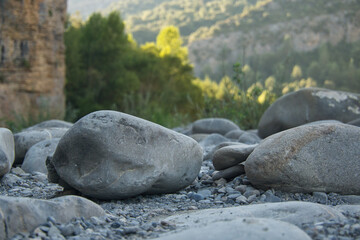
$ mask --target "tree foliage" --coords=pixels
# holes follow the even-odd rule
[[[179,31],[174,27],[169,28],[164,32],[159,34],[159,43],[146,45],[140,48],[124,31],[124,25],[118,13],[114,12],[106,17],[96,14],[92,15],[88,21],[77,27],[70,25],[65,33],[67,77],[66,90],[67,104],[77,119],[93,111],[104,109],[112,109],[122,111],[164,124],[167,124],[171,115],[181,113],[194,117],[196,106],[194,102],[201,104],[201,90],[192,84],[193,77],[192,68],[187,62],[187,57],[181,45],[181,39]]]

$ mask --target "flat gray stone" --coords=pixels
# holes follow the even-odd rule
[[[212,178],[215,181],[222,178],[227,179],[231,179],[241,175],[245,173],[244,166],[240,164],[233,166],[226,169],[220,171],[215,174]]]
[[[40,172],[46,174],[48,173],[46,165],[46,160],[49,156],[52,157],[54,153],[59,142],[60,138],[52,138],[54,139],[45,140],[38,143],[32,146],[27,152],[21,167],[25,172],[29,173]]]
[[[334,192],[342,194],[360,194],[360,155],[360,128],[346,124],[318,124],[314,125],[307,125],[287,130],[271,136],[267,138],[257,146],[244,163],[246,174],[251,183],[259,188],[273,188],[293,192]]]
[[[198,143],[191,138],[151,122],[124,113],[112,111],[99,111],[90,114],[77,121],[61,139],[51,161],[58,175],[71,186],[86,195],[100,199],[121,199],[143,194],[154,194],[175,192],[191,184],[198,175],[202,164],[202,151]]]
[[[93,216],[100,217],[106,214],[104,210],[98,205],[91,201],[81,197],[75,196],[67,196],[51,199],[53,200],[44,200],[28,198],[9,197],[1,196],[0,199],[0,239],[9,239],[18,233],[25,233],[33,230],[38,226],[47,222],[47,218],[51,216],[56,219],[57,222],[62,223],[68,223],[72,218],[80,217],[89,218]]]
[[[240,129],[235,129],[233,130],[232,130],[225,134],[225,137],[231,139],[235,140],[239,139],[240,136],[244,133],[246,132]]]
[[[232,240],[236,239],[257,240],[271,239],[284,240],[292,239],[293,240],[309,240],[311,239],[306,233],[296,226],[289,223],[271,219],[253,218],[236,218],[236,219],[229,221],[214,222],[204,226],[195,227],[176,233],[165,235],[156,239],[161,240],[185,240],[183,239],[200,240],[206,239],[209,240]]]
[[[263,204],[259,204],[217,209],[209,209],[194,211],[182,214],[171,216],[164,220],[167,221],[172,222],[181,227],[192,227],[196,225],[206,225],[215,222],[232,220],[243,217],[262,218],[267,218],[274,219],[290,223],[299,226],[305,223],[315,223],[330,220],[334,220],[338,221],[346,219],[342,213],[337,210],[325,205],[307,202],[298,202],[294,201],[292,202],[269,203]]]
[[[352,93],[331,90],[318,88],[306,88],[285,95],[276,100],[265,112],[261,118],[258,126],[259,136],[263,138],[284,130],[302,125],[311,122],[321,120],[337,120],[345,123],[351,121],[360,117],[360,95]]]
[[[229,139],[226,138],[219,134],[215,133],[213,134],[211,134],[199,142],[199,144],[203,150],[203,160],[207,160],[212,159],[213,155],[220,145],[221,144],[228,142],[229,142]]]
[[[252,145],[250,144],[256,144],[260,143],[261,139],[259,136],[253,133],[249,132],[245,132],[245,133],[241,135],[237,141],[241,143]]]
[[[217,150],[214,154],[212,160],[213,158],[213,164],[215,169],[218,170],[222,170],[239,164],[245,161],[249,155],[250,155],[257,145],[258,144],[254,145],[243,144],[239,143],[240,144],[236,144],[228,146],[223,147]]]
[[[8,129],[4,128],[0,128],[0,177],[4,176],[5,174],[9,172],[14,162],[15,157],[14,146],[14,137],[12,132]]]
[[[227,119],[221,118],[208,118],[204,119],[201,119],[194,122],[192,128],[192,132],[193,134],[198,133],[210,133],[208,134],[217,133],[223,135],[224,135],[233,130],[240,129],[236,124],[231,121]]]

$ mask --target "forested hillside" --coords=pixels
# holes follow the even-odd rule
[[[177,113],[180,120],[214,116],[230,118],[245,128],[256,127],[258,119],[269,104],[281,95],[300,88],[314,86],[360,93],[360,0],[188,0],[134,0],[112,1],[108,0],[106,8],[96,9],[105,16],[113,10],[119,11],[126,24],[119,29],[111,29],[106,23],[102,26],[115,33],[124,34],[121,43],[117,43],[112,51],[113,43],[107,41],[109,36],[99,40],[101,29],[100,24],[93,35],[87,35],[86,28],[95,27],[98,21],[106,21],[99,15],[69,28],[66,35],[68,76],[67,92],[69,109],[74,108],[76,117],[79,117],[87,112],[106,107],[128,112],[163,124],[174,125],[170,122]],[[100,52],[105,51],[102,59],[96,60],[98,52],[93,52],[92,58],[98,62],[89,64],[87,45],[95,40]],[[113,70],[113,77],[106,72],[111,68],[122,69],[122,73]],[[89,7],[88,2],[76,1],[79,7]],[[80,87],[90,80],[94,85],[84,89]],[[162,44],[164,31],[167,32],[166,44]],[[117,61],[107,60],[107,54]],[[104,81],[109,81],[109,88]]]
[[[106,0],[107,8],[98,8],[104,15],[114,10],[120,11],[126,23],[127,32],[131,33],[138,43],[154,42],[159,31],[164,27],[171,25],[178,27],[185,44],[189,50],[189,58],[194,67],[194,74],[201,78],[209,77],[218,82],[226,75],[232,75],[232,67],[237,62],[248,65],[251,69],[247,77],[247,87],[256,82],[264,82],[269,77],[275,77],[279,86],[287,82],[291,82],[291,72],[295,65],[301,67],[303,80],[310,78],[321,86],[326,82],[326,87],[346,89],[354,89],[354,81],[347,78],[350,68],[358,69],[360,63],[357,56],[360,43],[360,0],[354,0],[213,0],[129,0],[115,1]],[[332,49],[328,53],[327,63],[323,60],[319,63],[320,48]],[[76,1],[76,5],[91,5],[89,1]],[[353,80],[358,78],[357,72],[351,74]],[[75,0],[69,0],[70,6]]]

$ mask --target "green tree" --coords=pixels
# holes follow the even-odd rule
[[[156,45],[157,47],[160,51],[160,55],[161,57],[170,56],[177,57],[186,62],[188,54],[187,53],[187,49],[183,47],[182,46],[183,42],[181,38],[180,32],[178,28],[174,26],[170,26],[163,28],[158,35],[156,39]]]
[[[129,70],[128,62],[126,60],[131,54],[131,45],[128,40],[127,36],[124,32],[124,25],[118,13],[115,12],[104,18],[99,14],[93,14],[86,23],[78,28],[71,26],[65,34],[65,41],[67,48],[66,64],[68,68],[66,90],[68,104],[79,111],[77,116],[82,116],[96,110],[114,108],[121,106],[124,95],[135,90],[139,87],[139,80],[136,74]]]

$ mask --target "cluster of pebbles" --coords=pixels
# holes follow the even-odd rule
[[[360,196],[344,196],[333,193],[328,194],[317,192],[312,194],[292,193],[270,190],[265,191],[253,188],[244,174],[229,181],[222,179],[212,181],[214,170],[210,161],[205,161],[195,182],[183,190],[173,194],[139,196],[125,200],[109,201],[99,201],[95,199],[91,199],[107,211],[107,215],[102,218],[93,217],[89,219],[77,218],[66,224],[60,224],[50,217],[47,223],[43,224],[27,235],[21,234],[16,235],[11,239],[70,239],[74,240],[89,239],[150,239],[158,237],[161,233],[178,230],[174,223],[162,220],[174,214],[202,209],[231,207],[236,206],[262,203],[292,201],[302,201],[319,203],[328,205],[351,204],[360,204]],[[31,174],[23,172],[20,168],[14,168],[1,180],[0,194],[8,196],[25,197],[44,199],[50,199],[67,193],[57,184],[49,183],[45,174],[39,173]],[[360,239],[360,214],[345,214],[346,220],[341,222],[332,220],[322,222],[315,224],[304,224],[300,227],[313,239]]]

